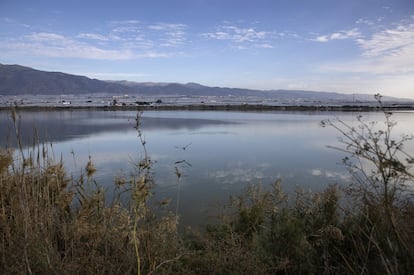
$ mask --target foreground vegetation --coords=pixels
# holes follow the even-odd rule
[[[353,184],[344,189],[334,185],[319,193],[311,193],[300,190],[291,198],[283,192],[280,180],[267,189],[257,185],[247,187],[245,193],[230,199],[217,223],[209,226],[202,232],[189,231],[178,233],[178,215],[164,211],[162,215],[150,201],[152,180],[151,175],[152,162],[145,149],[145,141],[141,135],[139,114],[136,121],[137,136],[144,148],[141,159],[135,166],[135,173],[127,178],[117,178],[114,182],[114,196],[110,199],[93,177],[95,170],[92,160],[87,163],[81,176],[75,179],[67,176],[62,161],[53,159],[52,146],[35,144],[28,154],[21,148],[14,150],[3,148],[0,152],[0,274],[243,274],[295,274],[299,273],[336,274],[412,274],[414,270],[414,231],[413,176],[409,170],[414,159],[404,151],[403,144],[412,138],[406,135],[396,140],[392,134],[393,124],[390,113],[385,113],[385,123],[367,123],[358,117],[359,124],[355,127],[338,120],[324,121],[322,125],[336,128],[343,136],[337,149],[347,152],[344,162],[353,176]],[[13,113],[18,137],[18,113]]]

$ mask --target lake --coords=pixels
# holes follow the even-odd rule
[[[338,117],[351,124],[356,123],[356,117],[360,113],[342,112],[290,112],[284,111],[272,112],[198,111],[145,111],[142,115],[142,130],[149,156],[154,160],[153,173],[155,184],[153,191],[155,199],[172,198],[171,209],[175,211],[177,192],[179,187],[179,210],[181,214],[181,223],[189,225],[202,224],[213,213],[216,206],[227,202],[230,195],[237,195],[249,184],[261,184],[266,186],[281,178],[285,192],[292,193],[298,185],[307,190],[319,191],[330,184],[348,184],[351,178],[341,161],[345,154],[326,147],[329,145],[339,145],[338,134],[334,129],[320,127],[320,120]],[[111,190],[115,177],[128,176],[134,169],[134,164],[143,156],[143,150],[134,127],[136,112],[131,111],[77,110],[62,110],[58,111],[21,111],[21,139],[24,146],[30,146],[33,142],[33,136],[38,136],[41,141],[50,141],[53,145],[53,153],[57,160],[62,157],[69,174],[76,177],[85,166],[90,156],[97,169],[94,179],[100,184]],[[14,132],[10,112],[0,111],[0,142],[3,147],[12,144]],[[398,122],[395,131],[396,137],[402,133],[413,134],[414,112],[396,112],[392,119]],[[384,114],[376,112],[361,113],[366,121],[384,121]],[[411,142],[406,148],[409,152],[414,153],[414,147]],[[182,176],[177,179],[176,168]]]

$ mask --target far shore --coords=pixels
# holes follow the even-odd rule
[[[312,105],[274,105],[252,104],[171,104],[158,104],[156,105],[151,105],[135,106],[131,105],[121,106],[79,106],[73,105],[51,106],[29,106],[25,105],[9,106],[0,106],[0,111],[9,110],[13,108],[17,108],[21,110],[34,111],[48,111],[71,110],[96,110],[119,111],[127,111],[170,110],[208,111],[341,111],[345,112],[364,111],[368,112],[369,111],[414,111],[414,105],[410,104],[405,105],[399,104],[385,105],[381,107],[380,106],[362,105],[322,105],[318,106]]]

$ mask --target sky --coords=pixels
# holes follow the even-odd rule
[[[210,86],[233,87],[267,90],[280,89],[295,89],[334,92],[380,94],[414,99],[414,0],[349,0],[345,1],[305,0],[120,0],[112,1],[94,0],[0,0],[0,64],[17,64],[48,71],[58,71],[105,80],[125,80],[141,82],[194,82]]]

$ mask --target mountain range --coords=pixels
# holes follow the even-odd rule
[[[348,102],[357,100],[360,101],[373,101],[373,95],[363,94],[359,94],[355,95],[329,92],[322,92],[298,90],[258,90],[237,88],[211,87],[202,85],[195,83],[188,83],[184,84],[176,83],[134,82],[128,81],[106,81],[88,78],[88,77],[57,72],[50,72],[42,71],[19,65],[8,65],[0,64],[0,95],[69,95],[111,94],[113,95],[122,94],[150,96],[169,96],[173,95],[180,96],[227,96],[272,98],[280,100],[298,99],[312,101],[337,101]],[[385,97],[385,100],[398,100],[397,98]]]

